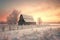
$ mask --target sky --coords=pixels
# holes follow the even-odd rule
[[[42,18],[40,19],[44,22],[60,22],[60,0],[0,0],[0,21],[6,21],[8,19],[6,19],[9,14],[15,9],[22,12],[20,13],[23,14],[24,14],[32,16],[36,22],[38,19],[38,18]]]

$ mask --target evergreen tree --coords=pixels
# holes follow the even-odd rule
[[[22,25],[25,24],[25,21],[22,14],[20,16],[19,22],[18,20],[18,25]]]

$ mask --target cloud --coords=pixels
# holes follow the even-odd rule
[[[56,15],[59,19],[60,17],[60,13],[56,13],[55,17]]]
[[[34,5],[38,3],[38,4],[41,4],[41,3],[46,3],[55,7],[55,8],[60,7],[60,0],[5,0],[5,1],[4,0],[0,0],[0,3],[2,8],[2,4],[5,9],[6,7],[9,8],[9,6],[11,7],[14,7],[14,6],[21,6],[25,4],[29,4],[29,5],[31,4],[31,5],[33,4]],[[8,6],[8,5],[10,5]]]
[[[47,21],[47,19],[49,19],[49,18],[47,18],[47,17],[49,17],[53,19],[53,18],[56,18],[57,17],[58,18],[58,16],[60,17],[59,11],[60,12],[59,9],[60,9],[60,0],[6,0],[4,1],[4,0],[2,0],[2,1],[0,0],[0,5],[1,7],[0,8],[2,8],[0,9],[1,11],[0,11],[0,17],[1,17],[6,14],[7,12],[4,11],[4,12],[1,9],[5,9],[6,10],[10,9],[10,12],[13,8],[17,8],[18,10],[22,10],[22,13],[29,15],[31,14],[33,16],[34,15],[38,16],[38,15],[41,16],[41,15],[44,16],[44,17],[42,17],[45,20],[44,18],[45,17]],[[46,17],[46,16],[48,16]],[[54,17],[52,18],[52,17]]]

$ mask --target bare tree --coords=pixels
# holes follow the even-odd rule
[[[17,10],[13,10],[13,11],[7,18],[7,23],[10,24],[17,24],[19,12]]]
[[[41,22],[42,22],[40,16],[38,19],[38,23],[40,26]]]

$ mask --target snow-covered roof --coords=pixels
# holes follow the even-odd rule
[[[27,22],[34,22],[34,20],[32,16],[27,15],[23,15],[24,20]]]

